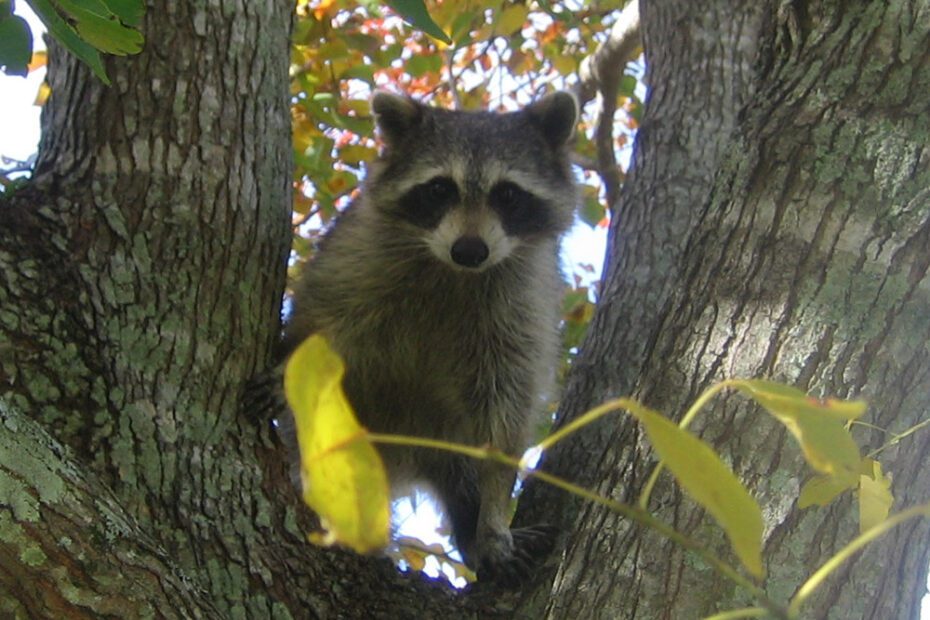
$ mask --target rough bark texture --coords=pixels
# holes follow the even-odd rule
[[[0,615],[20,617],[486,618],[513,614],[525,617],[691,618],[751,602],[699,562],[610,514],[530,484],[519,517],[562,524],[567,546],[520,600],[480,591],[468,597],[398,574],[387,561],[313,548],[303,540],[312,523],[297,501],[269,428],[237,412],[239,385],[261,365],[276,334],[288,241],[289,118],[287,106],[287,42],[292,2],[158,2],[149,6],[143,55],[107,61],[114,87],[106,88],[70,57],[54,55],[49,75],[54,94],[45,111],[44,139],[34,181],[0,206]],[[566,419],[611,396],[634,393],[659,410],[678,413],[706,384],[726,376],[762,376],[787,381],[820,394],[865,397],[874,404],[868,421],[898,432],[920,420],[930,406],[930,174],[924,145],[930,142],[930,17],[926,5],[909,2],[668,2],[643,2],[641,14],[651,90],[631,172],[619,197],[600,308],[563,400]],[[767,588],[772,598],[785,601],[809,572],[857,530],[852,501],[798,513],[793,504],[806,473],[796,448],[778,427],[737,397],[722,400],[696,425],[704,437],[721,447],[767,508]],[[926,577],[930,530],[917,521],[899,529],[833,576],[807,610],[811,617],[915,618]],[[629,422],[603,422],[548,455],[546,467],[621,499],[634,498],[650,469],[648,447]],[[930,497],[929,436],[921,432],[881,454],[900,508]],[[666,481],[658,486],[651,506],[661,518],[731,558],[716,528]],[[856,430],[863,443],[881,444],[881,433]]]
[[[447,590],[402,577],[388,561],[314,549],[304,539],[312,524],[296,497],[265,421],[250,420],[237,410],[241,383],[264,364],[269,345],[276,340],[289,243],[290,121],[288,102],[288,39],[294,2],[167,2],[151,2],[145,21],[146,48],[141,55],[106,62],[113,87],[106,87],[68,54],[53,53],[48,74],[53,94],[44,111],[41,153],[31,185],[0,204],[0,541],[0,615],[26,617],[370,617],[396,610],[456,608]]]
[[[713,186],[715,173],[726,153],[739,111],[749,99],[754,85],[753,65],[765,6],[754,3],[721,1],[696,3],[683,0],[666,2],[641,2],[640,9],[649,88],[643,119],[636,138],[633,161],[611,223],[608,252],[597,311],[562,398],[560,421],[564,422],[613,397],[633,394],[639,372],[654,340],[669,298],[681,284],[681,257]],[[609,449],[632,450],[636,442],[636,426],[628,419],[612,418],[588,427],[544,456],[543,467],[578,483],[625,501],[636,496],[626,492],[642,482],[644,462],[628,459],[623,467],[616,467],[614,458],[599,466]],[[577,511],[592,509],[543,484],[529,484],[516,518],[528,522],[555,521],[566,533],[566,540],[575,534]],[[523,605],[526,617],[538,617],[551,597],[549,586],[559,558],[554,558]],[[624,558],[628,550],[616,547],[613,557]]]
[[[817,394],[867,398],[873,406],[866,421],[899,433],[927,416],[930,387],[930,250],[930,175],[925,147],[928,137],[928,8],[910,2],[786,3],[752,8],[770,13],[741,14],[741,7],[643,2],[642,14],[651,92],[632,173],[624,189],[603,299],[583,356],[567,392],[564,409],[569,417],[609,396],[632,393],[659,410],[678,416],[703,388],[725,377],[765,377],[787,382]],[[675,547],[596,507],[562,512],[575,520],[554,583],[543,582],[526,604],[527,615],[536,615],[543,600],[551,618],[582,617],[596,608],[599,618],[695,618],[752,603],[744,594]],[[720,400],[693,428],[722,451],[765,506],[767,590],[772,598],[786,602],[807,575],[858,532],[852,497],[826,509],[796,510],[798,487],[809,476],[796,447],[783,429],[739,397]],[[917,618],[930,558],[930,525],[920,520],[901,527],[832,576],[804,612],[810,617]],[[649,446],[627,422],[609,422],[555,453],[547,466],[623,500],[636,497],[651,467]],[[929,437],[922,433],[881,454],[886,470],[893,471],[897,509],[930,498]],[[650,508],[662,519],[733,559],[715,525],[667,481],[654,493]],[[857,440],[873,449],[885,440],[881,432],[855,429]],[[732,127],[741,103],[746,103],[733,138],[719,143],[721,129]],[[731,75],[730,87],[713,93],[707,83]],[[694,71],[703,61],[718,68],[710,78]],[[552,492],[545,492],[549,506],[566,506]],[[684,104],[693,114],[668,116]]]

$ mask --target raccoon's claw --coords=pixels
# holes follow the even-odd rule
[[[270,369],[253,377],[244,384],[240,399],[240,409],[248,418],[258,421],[267,421],[279,415],[287,407],[283,397],[281,384],[282,380],[281,374],[275,369]]]
[[[552,551],[558,532],[556,527],[545,523],[518,528],[511,530],[515,550],[520,552],[537,562],[543,559]]]
[[[478,567],[478,582],[490,582],[507,587],[514,587],[525,581],[531,576],[533,571],[553,548],[557,529],[547,524],[532,526],[514,529],[509,532],[511,541],[504,553],[483,554]],[[500,545],[492,545],[498,552],[503,551]]]

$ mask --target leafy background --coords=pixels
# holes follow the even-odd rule
[[[580,64],[604,41],[619,12],[614,2],[512,2],[477,0],[428,2],[429,13],[417,13],[419,2],[379,2],[352,0],[295,0],[296,21],[291,46],[291,107],[294,155],[291,277],[313,253],[316,242],[337,213],[354,199],[367,162],[377,154],[378,145],[369,108],[371,93],[377,89],[403,92],[434,105],[464,109],[514,110],[554,89],[578,89]],[[130,55],[142,49],[142,14],[121,0],[77,0],[52,6],[41,0],[19,2],[13,15],[8,1],[0,0],[0,24],[25,33],[19,43],[37,50],[31,57],[9,51],[17,62],[3,61],[10,56],[0,48],[0,63],[10,75],[25,75],[27,79],[0,76],[6,85],[0,107],[0,188],[11,188],[29,172],[38,132],[24,132],[22,105],[33,102],[40,107],[50,93],[42,81],[46,57],[38,19],[29,15],[29,5],[42,14],[54,33],[104,81],[108,81],[100,54]],[[566,277],[564,312],[565,354],[562,373],[567,372],[593,311],[609,219],[604,176],[599,174],[594,135],[600,101],[593,101],[584,108],[574,150],[577,175],[584,188],[578,221],[564,244],[563,267]],[[622,162],[619,179],[628,164],[645,89],[642,62],[636,62],[622,82],[611,127],[616,160]],[[435,552],[443,537],[424,533],[423,522],[436,523],[432,505],[421,497],[401,507],[401,531],[427,539],[425,545]],[[409,553],[408,563],[417,566],[422,559]],[[26,148],[17,147],[14,136],[23,136]]]
[[[449,39],[444,42],[410,26],[393,10],[378,3],[336,0],[313,2],[298,0],[291,60],[292,117],[294,133],[293,271],[298,271],[300,262],[312,254],[315,242],[331,220],[356,195],[366,162],[374,156],[378,147],[369,108],[370,94],[377,89],[401,91],[435,105],[465,109],[513,110],[552,90],[577,88],[579,66],[605,38],[618,12],[615,2],[521,3],[481,0],[429,2],[430,16]],[[576,172],[584,187],[584,199],[575,228],[567,240],[562,262],[568,279],[563,303],[566,351],[563,375],[567,370],[593,313],[609,214],[605,202],[604,181],[597,172],[594,136],[597,101],[585,109],[575,145]],[[421,496],[397,507],[401,532],[408,544],[399,552],[410,566],[437,568],[435,554],[444,537],[424,533],[422,523],[436,520],[431,503]],[[617,160],[628,164],[644,92],[641,61],[630,68],[633,74],[623,81],[613,128]],[[448,575],[458,581],[460,568],[444,563]],[[424,540],[427,554],[416,553],[415,539]]]

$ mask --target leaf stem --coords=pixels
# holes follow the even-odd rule
[[[639,507],[609,499],[557,477],[542,471],[530,471],[528,474],[552,485],[601,505],[659,533],[685,549],[694,553],[712,568],[749,592],[773,615],[781,619],[790,618],[784,608],[770,599],[762,589],[692,539],[686,536]]]
[[[868,454],[868,458],[873,458],[886,449],[896,444],[901,440],[918,431],[925,427],[930,426],[930,419],[927,419],[913,426],[899,434],[894,434],[886,443]],[[885,430],[884,432],[888,433],[889,431]]]
[[[769,598],[765,591],[692,539],[679,532],[641,508],[606,498],[554,475],[541,471],[524,469],[526,474],[568,492],[603,506],[641,525],[652,529],[685,549],[694,553],[713,569],[750,593],[774,616],[782,620],[789,620],[789,615],[783,607]],[[520,460],[493,448],[476,448],[466,445],[438,440],[397,435],[370,433],[368,438],[376,443],[440,449],[480,459],[492,460],[519,470],[521,466]],[[579,422],[585,418],[594,419],[621,407],[641,410],[642,405],[628,399],[618,399],[601,406],[574,422]],[[563,436],[574,430],[573,425],[562,428]]]
[[[767,609],[759,607],[750,607],[726,611],[703,618],[706,620],[734,620],[744,618],[761,618],[766,616],[770,613]]]
[[[487,459],[489,456],[489,450],[484,448],[478,448],[462,444],[420,437],[416,437],[401,435],[373,433],[368,432],[367,437],[369,440],[376,443],[438,449],[460,454],[478,459]]]
[[[569,435],[609,413],[626,409],[641,407],[636,401],[628,398],[620,398],[608,401],[592,409],[542,440],[533,448],[539,450],[546,450]]]
[[[789,617],[793,618],[797,616],[803,604],[823,581],[837,568],[863,547],[886,533],[891,529],[904,522],[918,516],[930,517],[930,502],[903,511],[892,516],[863,533],[848,544],[830,558],[802,584],[797,593],[789,605],[788,610]]]

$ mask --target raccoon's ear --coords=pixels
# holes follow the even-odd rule
[[[548,95],[526,107],[524,110],[546,139],[553,148],[560,148],[573,136],[578,116],[578,105],[574,95],[564,91],[560,91]]]
[[[386,144],[393,145],[406,133],[421,121],[423,114],[424,106],[409,97],[397,95],[383,91],[379,91],[374,94],[371,104],[377,127]]]

